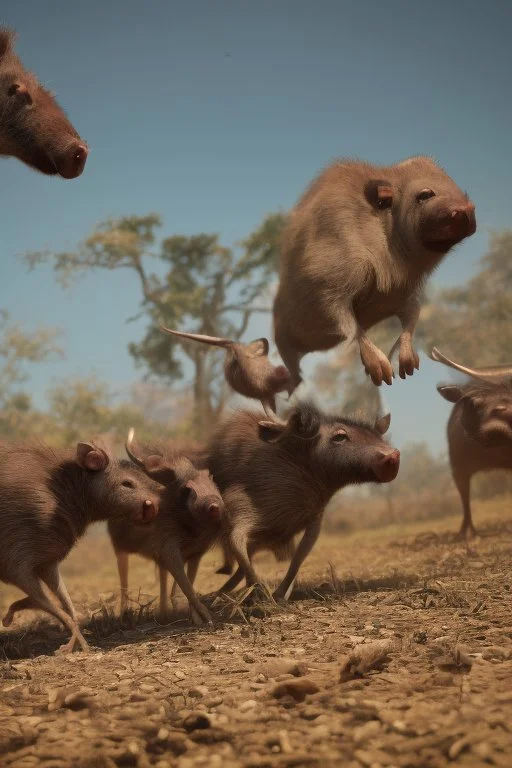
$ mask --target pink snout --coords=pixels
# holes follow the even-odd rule
[[[66,151],[55,158],[55,162],[59,175],[66,179],[72,179],[80,176],[84,168],[89,152],[88,147],[82,142],[76,142],[69,147]]]
[[[495,406],[491,411],[489,416],[500,419],[506,422],[512,426],[512,406],[510,405],[503,404]]]
[[[400,452],[396,449],[389,453],[382,453],[379,459],[375,463],[373,467],[373,471],[379,482],[385,483],[394,480],[398,474],[400,462]]]
[[[476,229],[475,207],[473,203],[467,203],[466,205],[454,207],[448,215],[446,223],[443,228],[443,237],[447,239],[461,240],[475,233]]]
[[[145,523],[153,521],[157,517],[158,513],[158,509],[156,505],[151,500],[147,499],[143,502],[140,515],[137,519],[138,519]]]
[[[216,521],[220,521],[223,513],[223,504],[219,500],[215,499],[216,500],[210,500],[205,502],[204,507],[204,511],[207,516],[212,520]]]

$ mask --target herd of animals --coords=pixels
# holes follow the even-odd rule
[[[167,574],[174,576],[173,604],[179,587],[187,598],[195,625],[211,622],[210,612],[192,588],[202,555],[214,545],[222,547],[225,561],[219,571],[230,576],[219,592],[232,591],[244,578],[251,587],[261,583],[252,561],[256,552],[269,549],[278,561],[289,561],[288,571],[272,595],[276,600],[288,598],[299,569],[320,534],[324,508],[335,492],[350,484],[393,482],[399,470],[400,454],[384,438],[391,416],[381,416],[372,423],[326,412],[294,395],[302,380],[300,361],[308,352],[328,350],[345,341],[358,343],[363,366],[375,385],[392,384],[394,373],[390,360],[397,350],[399,377],[411,376],[420,363],[412,341],[419,314],[419,294],[429,276],[451,249],[476,231],[475,206],[447,174],[428,157],[414,157],[386,168],[355,161],[337,161],[318,175],[290,213],[282,241],[279,284],[273,311],[275,343],[284,365],[274,366],[269,359],[269,342],[262,338],[247,344],[169,329],[165,332],[225,349],[225,378],[234,391],[261,402],[263,411],[244,408],[234,411],[218,425],[206,444],[179,450],[171,444],[138,445],[132,430],[126,440],[127,458],[121,460],[96,442],[82,442],[67,450],[56,450],[42,444],[0,443],[0,579],[16,586],[27,595],[11,604],[2,622],[9,627],[17,611],[41,608],[60,620],[72,635],[61,651],[87,647],[70,597],[59,572],[59,566],[90,523],[105,519],[119,566],[122,610],[128,605],[128,555],[138,553],[156,562],[160,572],[160,612],[164,618],[168,610]],[[450,461],[463,506],[462,537],[475,534],[470,506],[470,479],[476,471],[494,468],[512,469],[512,365],[472,369],[450,360],[434,347],[430,357],[467,375],[469,383],[438,386],[439,393],[454,406],[447,426]],[[41,173],[72,179],[82,174],[89,150],[53,98],[25,68],[13,49],[13,32],[0,29],[0,155],[15,157]],[[388,317],[398,316],[403,329],[388,356],[366,336],[369,329]],[[280,392],[295,396],[285,418],[277,417],[276,397]]]

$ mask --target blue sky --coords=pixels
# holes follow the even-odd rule
[[[0,160],[2,179],[2,252],[0,262],[0,305],[28,329],[40,323],[64,327],[67,360],[31,367],[30,391],[38,405],[44,406],[46,388],[58,378],[95,372],[120,393],[141,376],[127,352],[127,343],[144,335],[144,322],[125,324],[139,301],[137,282],[129,273],[94,273],[66,294],[56,285],[50,268],[27,274],[16,256],[30,249],[70,250],[99,221],[109,216],[156,211],[164,216],[163,234],[217,232],[228,245],[250,232],[268,212],[291,207],[316,172],[335,156],[353,155],[384,164],[418,153],[433,154],[476,203],[479,232],[450,255],[434,277],[436,285],[453,285],[469,279],[487,246],[489,231],[510,226],[511,132],[512,4],[507,1],[433,0],[429,2],[346,0],[151,0],[67,1],[11,0],[3,4],[2,21],[18,30],[17,49],[24,61],[54,92],[92,151],[82,178],[72,181],[44,178],[13,160]],[[409,440],[424,439],[436,449],[444,447],[444,427],[449,407],[434,390],[435,382],[447,377],[440,366],[424,359],[419,374],[384,391],[393,415],[393,438],[399,447]],[[259,317],[248,334],[269,335],[269,320]]]

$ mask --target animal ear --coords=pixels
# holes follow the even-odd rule
[[[77,462],[82,468],[93,471],[101,471],[106,469],[110,462],[109,456],[107,454],[103,449],[97,447],[90,443],[78,443],[76,453]]]
[[[367,182],[364,189],[364,192],[366,199],[372,207],[378,210],[382,210],[390,208],[392,206],[394,194],[393,186],[389,181],[380,179],[372,179]]]
[[[163,485],[168,485],[176,481],[177,477],[175,469],[170,464],[166,463],[163,457],[159,455],[153,454],[143,460],[143,469],[150,478]]]
[[[313,438],[318,434],[320,427],[320,420],[317,414],[312,410],[308,408],[299,408],[290,415],[288,422],[288,426],[291,432],[303,438]]]
[[[0,27],[0,60],[6,55],[12,51],[13,44],[15,37],[15,33],[12,31],[4,27]]]
[[[192,481],[188,481],[185,485],[185,488],[189,491],[190,495],[190,500],[194,503],[197,499],[198,495],[195,487]]]
[[[460,386],[454,385],[438,385],[437,390],[442,397],[449,402],[454,403],[458,402],[462,398],[464,394]]]
[[[265,442],[275,442],[281,438],[285,431],[287,426],[286,424],[270,420],[263,420],[258,422],[258,432],[259,438]]]
[[[246,345],[246,351],[250,354],[254,356],[267,356],[269,352],[269,341],[265,338],[262,338],[255,340]]]
[[[391,414],[389,413],[380,417],[376,418],[374,426],[379,435],[384,435],[388,430],[390,425],[391,419]]]
[[[471,434],[477,432],[479,428],[481,420],[479,412],[480,408],[483,403],[482,399],[479,397],[467,397],[464,402],[461,417],[461,424],[467,432]]]

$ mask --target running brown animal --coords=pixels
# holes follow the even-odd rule
[[[389,415],[378,419],[372,424],[324,413],[311,403],[301,403],[294,408],[286,421],[265,419],[258,412],[237,411],[219,427],[212,437],[205,455],[205,462],[222,494],[225,506],[223,525],[224,536],[240,567],[220,591],[232,590],[245,576],[248,586],[260,582],[252,564],[252,557],[257,551],[268,549],[280,560],[293,555],[287,574],[274,593],[275,598],[285,598],[302,564],[314,545],[320,532],[325,507],[335,492],[348,485],[371,482],[389,482],[397,476],[400,454],[382,439],[390,423]],[[295,551],[293,538],[302,531],[303,535]]]
[[[71,640],[60,649],[64,652],[72,651],[77,641],[83,650],[87,650],[87,644],[80,631],[73,605],[59,572],[59,565],[92,522],[123,517],[148,523],[158,514],[161,486],[152,481],[129,461],[118,461],[99,446],[92,443],[78,443],[75,451],[56,450],[43,445],[1,443],[0,448],[0,529],[2,533],[2,545],[0,549],[0,579],[21,589],[28,596],[12,603],[3,620],[4,626],[10,626],[17,611],[28,609],[44,610],[60,620],[71,633]]]
[[[447,433],[450,461],[453,479],[460,495],[463,509],[463,520],[458,536],[463,539],[473,537],[476,533],[472,518],[470,499],[471,478],[478,472],[496,469],[512,470],[512,365],[493,366],[477,368],[470,368],[454,362],[434,348],[431,354],[431,358],[472,377],[469,382],[461,385],[447,384],[438,385],[437,389],[443,398],[454,404],[447,426]]]
[[[117,558],[121,589],[121,611],[126,610],[128,594],[128,564],[129,554],[136,553],[155,562],[159,566],[160,584],[160,616],[164,621],[168,613],[167,588],[167,576],[170,571],[175,580],[172,596],[175,604],[176,585],[180,587],[189,602],[192,618],[195,624],[212,623],[209,612],[196,596],[193,586],[201,557],[215,542],[220,536],[220,521],[223,514],[223,500],[207,469],[198,470],[184,454],[175,450],[158,448],[158,452],[154,453],[154,448],[145,447],[141,455],[134,449],[134,431],[130,430],[126,445],[126,449],[131,460],[152,479],[165,487],[160,504],[160,513],[153,523],[145,526],[129,520],[109,520],[108,529]]]

